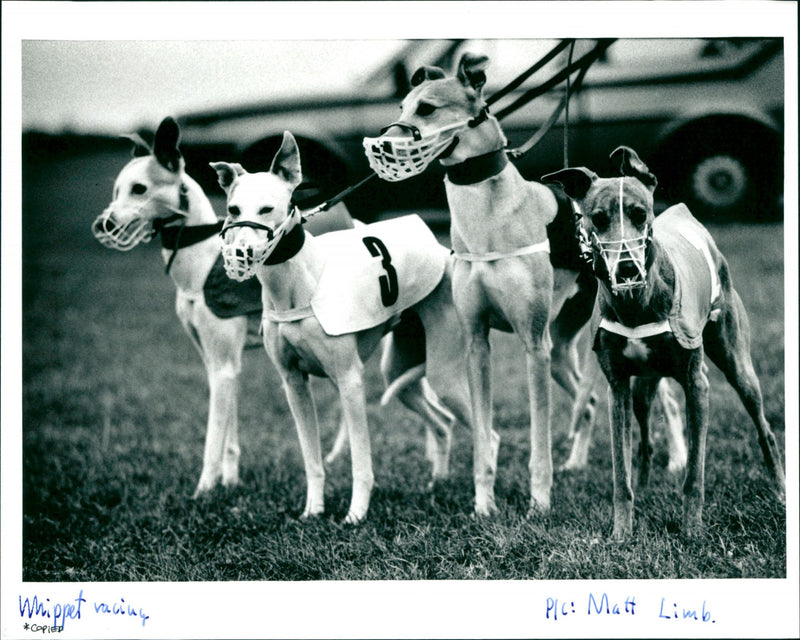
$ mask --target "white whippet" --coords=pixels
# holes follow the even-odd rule
[[[269,172],[250,174],[237,164],[211,163],[227,196],[228,217],[223,232],[223,254],[229,276],[243,280],[256,275],[263,289],[265,348],[279,372],[299,436],[307,480],[307,495],[303,518],[322,513],[324,509],[324,477],[317,420],[308,376],[327,376],[338,389],[342,413],[348,429],[353,474],[352,499],[344,522],[354,524],[366,517],[373,483],[373,476],[364,387],[364,362],[384,337],[388,342],[380,366],[388,381],[404,381],[403,400],[435,429],[434,477],[446,475],[454,416],[468,424],[468,391],[462,364],[464,346],[453,306],[450,279],[451,259],[416,216],[410,250],[398,245],[382,225],[396,225],[396,220],[314,238],[301,226],[301,215],[290,203],[291,193],[301,180],[301,165],[297,144],[287,131]],[[412,291],[413,280],[424,273],[420,281],[430,284],[420,299],[404,299],[405,291]],[[411,251],[409,277],[395,248]],[[413,221],[402,219],[393,229],[405,230]],[[360,255],[369,262],[346,271]],[[377,312],[366,321],[360,314]],[[429,387],[420,378],[423,367]],[[366,280],[357,282],[362,271]]]
[[[116,179],[111,204],[93,223],[93,234],[106,246],[125,251],[159,234],[164,247],[162,256],[176,288],[176,312],[184,328],[202,357],[206,370],[209,389],[209,407],[202,470],[194,493],[195,497],[210,491],[219,481],[226,487],[239,483],[238,394],[243,352],[248,336],[248,316],[232,308],[222,310],[209,308],[204,292],[212,267],[220,256],[220,232],[222,225],[206,195],[196,181],[186,174],[179,146],[179,127],[172,118],[165,118],[158,127],[152,151],[139,136],[132,136],[137,156],[125,165]],[[343,204],[319,219],[319,231],[353,227],[353,221]],[[222,274],[219,283],[227,296],[235,295],[237,284]],[[250,314],[255,313],[260,321],[260,289],[256,286],[254,305],[249,307]],[[329,459],[335,457],[347,439],[340,433]]]
[[[439,67],[421,67],[411,78],[412,89],[402,102],[400,120],[386,127],[379,138],[367,138],[363,143],[372,168],[383,178],[394,182],[418,174],[437,158],[446,169],[445,187],[451,216],[451,238],[456,260],[453,278],[454,302],[468,342],[468,373],[474,441],[475,512],[488,515],[496,510],[494,493],[499,437],[493,426],[489,339],[490,329],[513,332],[520,337],[526,355],[531,424],[530,506],[533,513],[549,510],[553,474],[550,421],[550,373],[573,399],[573,427],[584,415],[591,428],[595,405],[590,399],[591,379],[581,392],[581,374],[576,344],[580,331],[591,316],[595,290],[590,278],[579,278],[578,248],[561,244],[574,241],[574,220],[566,199],[560,203],[549,187],[525,180],[506,157],[506,141],[497,119],[490,115],[482,94],[488,57],[465,53],[459,63],[455,77],[447,77]],[[591,429],[580,430],[568,466],[585,466]],[[671,458],[680,460],[681,421],[668,419],[670,448],[677,452]],[[665,409],[674,411],[674,403],[667,403]]]

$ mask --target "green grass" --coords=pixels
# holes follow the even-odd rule
[[[111,153],[63,160],[56,165],[26,167],[24,214],[25,243],[23,325],[23,579],[36,581],[251,580],[687,578],[763,578],[786,576],[785,509],[773,499],[753,428],[734,393],[713,366],[704,534],[689,541],[680,535],[680,482],[667,475],[663,438],[657,442],[656,466],[648,489],[637,493],[633,537],[622,545],[608,541],[612,521],[610,460],[604,392],[589,469],[555,476],[552,514],[540,520],[526,519],[528,439],[524,363],[513,336],[493,336],[496,424],[502,438],[496,491],[500,513],[493,521],[472,519],[471,436],[464,428],[455,433],[451,479],[432,494],[423,490],[429,478],[421,423],[395,403],[382,410],[376,358],[367,367],[369,411],[376,483],[367,523],[354,529],[339,525],[350,500],[350,464],[346,456],[329,469],[324,517],[301,524],[305,485],[298,440],[276,375],[262,349],[246,351],[240,403],[241,486],[194,502],[190,497],[200,473],[208,397],[204,369],[173,313],[173,290],[154,247],[141,247],[125,255],[103,249],[90,237],[89,223],[107,203],[114,177],[125,157]],[[784,427],[783,227],[734,225],[710,229],[728,258],[753,326],[753,354],[765,395],[767,416],[783,448]],[[332,445],[338,415],[332,386],[322,380],[316,385],[325,450]],[[562,392],[554,388],[553,426],[555,463],[565,461],[569,446],[565,436],[568,406]]]

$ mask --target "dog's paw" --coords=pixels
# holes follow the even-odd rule
[[[317,518],[323,515],[324,509],[324,505],[307,505],[303,512],[299,517],[300,520],[307,520]]]
[[[191,498],[195,500],[207,495],[217,486],[218,480],[217,478],[211,479],[201,477],[201,478]]]
[[[360,515],[357,513],[350,510],[342,522],[343,525],[354,526],[361,525],[359,524],[363,523],[366,517],[366,512]]]
[[[550,515],[551,511],[549,505],[545,506],[535,502],[531,502],[528,509],[526,516],[529,520],[534,520],[538,521],[542,520],[546,518]]]
[[[611,542],[621,543],[629,540],[632,535],[632,531],[630,527],[625,527],[615,526],[612,532],[611,537]]]
[[[476,503],[473,515],[476,518],[486,518],[494,516],[500,512],[494,500],[490,501],[486,501],[480,504]]]

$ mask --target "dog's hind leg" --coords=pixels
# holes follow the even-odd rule
[[[638,486],[645,487],[648,483],[652,456],[653,452],[652,435],[650,428],[650,410],[659,382],[659,378],[643,378],[639,377],[633,379],[632,388],[633,411],[639,425],[641,437],[640,441]]]
[[[596,356],[587,349],[584,359],[584,364],[577,392],[573,399],[568,436],[572,438],[572,445],[568,459],[559,469],[563,470],[574,470],[586,468],[593,436],[596,415],[597,397],[594,388],[600,371]]]
[[[343,417],[341,417],[339,423],[337,434],[330,452],[326,455],[324,460],[326,465],[331,465],[342,455],[347,447],[349,442],[347,427]]]
[[[592,313],[596,291],[596,282],[594,276],[581,274],[577,280],[577,292],[561,303],[560,299],[568,285],[573,286],[574,272],[562,269],[554,269],[554,305],[560,305],[559,312],[551,322],[550,331],[553,344],[551,369],[553,378],[565,391],[571,399],[572,405],[568,435],[573,441],[569,459],[561,466],[562,470],[585,468],[588,463],[588,457],[594,425],[597,399],[594,386],[598,371],[596,359],[590,348],[591,342],[586,337],[584,329],[587,325]],[[585,353],[580,356],[581,348]]]
[[[386,390],[380,402],[385,406],[393,396],[397,396],[401,403],[423,420],[426,434],[426,457],[432,464],[432,481],[429,488],[438,480],[449,477],[449,461],[452,438],[452,428],[457,419],[441,400],[425,378],[425,366],[426,338],[423,325],[416,314],[405,312],[403,320],[384,341],[380,368],[386,384]]]
[[[767,468],[775,483],[778,496],[785,500],[785,476],[776,439],[764,414],[763,399],[758,378],[755,372],[750,351],[750,331],[748,319],[739,295],[734,289],[730,288],[726,295],[729,299],[729,304],[716,321],[707,323],[704,333],[704,347],[712,362],[718,366],[737,393],[758,431],[758,439]]]

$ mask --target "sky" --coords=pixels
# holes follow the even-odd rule
[[[65,129],[114,133],[158,122],[166,114],[176,115],[187,111],[280,97],[299,92],[327,92],[352,86],[366,70],[388,57],[403,43],[390,40],[354,41],[317,40],[301,41],[228,41],[29,40],[21,42],[22,82],[22,129],[36,129],[53,132]]]

